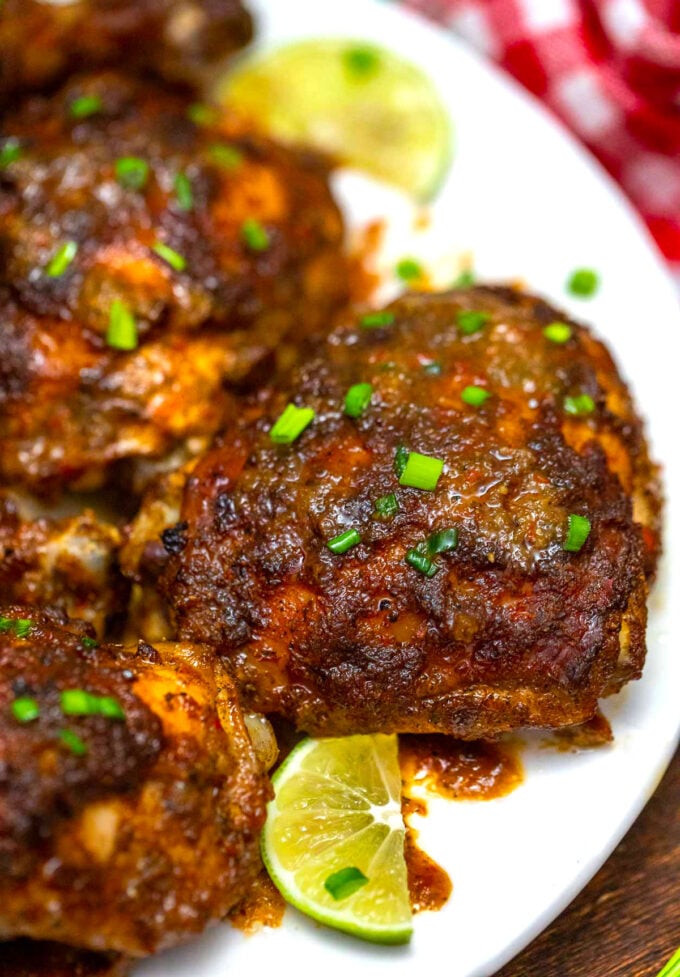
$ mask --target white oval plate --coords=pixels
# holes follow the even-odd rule
[[[456,150],[448,181],[432,208],[433,224],[426,234],[413,231],[410,207],[401,196],[353,173],[339,176],[338,189],[353,227],[377,215],[389,220],[385,268],[404,255],[414,255],[452,271],[461,252],[471,251],[480,278],[520,280],[593,324],[614,352],[646,418],[655,456],[664,463],[667,499],[664,564],[651,601],[648,661],[643,679],[603,706],[616,734],[613,747],[567,754],[541,748],[538,738],[531,740],[524,754],[526,782],[509,797],[483,803],[431,801],[429,817],[419,822],[421,846],[448,871],[455,889],[443,911],[417,915],[412,943],[404,948],[376,947],[325,929],[289,908],[282,927],[247,936],[224,924],[197,941],[138,966],[134,977],[222,977],[226,974],[270,974],[289,969],[298,977],[373,977],[380,972],[395,977],[444,971],[448,977],[488,977],[519,951],[565,907],[604,862],[652,794],[674,751],[680,727],[677,691],[680,686],[679,609],[670,596],[680,594],[678,520],[680,479],[675,397],[678,387],[677,340],[680,315],[673,287],[646,232],[626,201],[590,157],[528,96],[442,31],[376,0],[250,0],[259,21],[259,43],[263,48],[311,35],[369,39],[405,55],[429,73],[454,119]],[[591,302],[567,299],[564,280],[579,265],[599,270],[603,286]]]

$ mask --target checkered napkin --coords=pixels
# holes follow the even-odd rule
[[[500,64],[546,104],[581,138],[631,197],[669,261],[680,263],[680,0],[400,0],[406,6],[454,30],[484,54]]]

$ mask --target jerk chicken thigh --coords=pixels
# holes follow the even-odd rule
[[[142,642],[136,647],[97,646],[86,626],[67,622],[56,613],[13,605],[0,612],[0,940],[23,935],[139,957],[184,940],[222,918],[244,895],[260,867],[258,840],[270,788],[247,731],[233,684],[211,651],[183,643],[150,645]]]
[[[0,338],[3,365],[0,369],[0,478],[42,493],[65,487],[93,489],[107,481],[115,462],[152,460],[161,464],[200,451],[234,408],[224,385],[242,385],[270,369],[274,353],[293,332],[295,341],[328,322],[347,296],[347,268],[342,251],[343,225],[327,183],[327,167],[318,158],[249,134],[237,121],[192,103],[191,95],[113,73],[77,77],[53,96],[29,98],[1,121],[3,144],[17,147],[17,153],[0,173],[0,280],[7,284],[0,296],[4,325]]]
[[[598,699],[640,675],[645,655],[646,596],[658,549],[658,484],[633,404],[606,348],[587,330],[532,295],[505,288],[478,287],[441,294],[408,294],[383,311],[348,323],[331,334],[280,385],[257,395],[187,478],[178,524],[163,535],[169,557],[162,584],[183,640],[211,643],[232,662],[245,701],[254,709],[283,715],[310,734],[438,731],[465,738],[488,737],[517,727],[578,725],[594,715]]]

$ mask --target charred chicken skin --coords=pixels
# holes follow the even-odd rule
[[[219,919],[243,897],[260,866],[258,839],[270,790],[247,733],[232,683],[212,654],[188,644],[139,644],[139,648],[96,647],[86,626],[68,625],[57,615],[12,605],[0,614],[0,939],[26,936],[139,957],[183,941]]]
[[[327,183],[327,167],[317,158],[248,134],[234,119],[192,111],[190,97],[140,81],[107,73],[75,79],[53,97],[33,97],[2,119],[2,142],[17,149],[0,173],[0,272],[3,327],[0,337],[0,478],[42,492],[61,487],[96,488],[109,478],[114,462],[150,459],[160,464],[201,451],[226,416],[236,410],[225,387],[246,384],[270,370],[274,351],[325,325],[347,297],[347,270],[342,251],[343,225]]]
[[[282,714],[311,734],[438,731],[466,738],[488,737],[521,726],[558,726],[582,723],[594,714],[598,700],[640,674],[644,660],[647,586],[658,552],[658,484],[631,399],[605,347],[585,328],[534,296],[510,289],[478,287],[441,294],[409,294],[381,312],[338,328],[280,386],[256,397],[187,479],[179,523],[165,538],[170,554],[163,584],[182,639],[210,643],[233,663],[245,701],[260,711]],[[293,414],[292,427],[275,423],[290,402],[315,414]],[[363,397],[347,393],[358,384],[370,384]]]
[[[64,76],[91,67],[122,65],[154,72],[166,78],[196,82],[218,62],[250,41],[253,30],[252,19],[238,0],[76,0],[65,5],[34,0],[4,0],[0,12],[0,102],[19,91],[46,89]]]

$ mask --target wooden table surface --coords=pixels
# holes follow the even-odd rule
[[[633,827],[601,870],[561,916],[521,954],[499,972],[495,977],[655,977],[667,960],[680,945],[680,750],[655,794]]]

